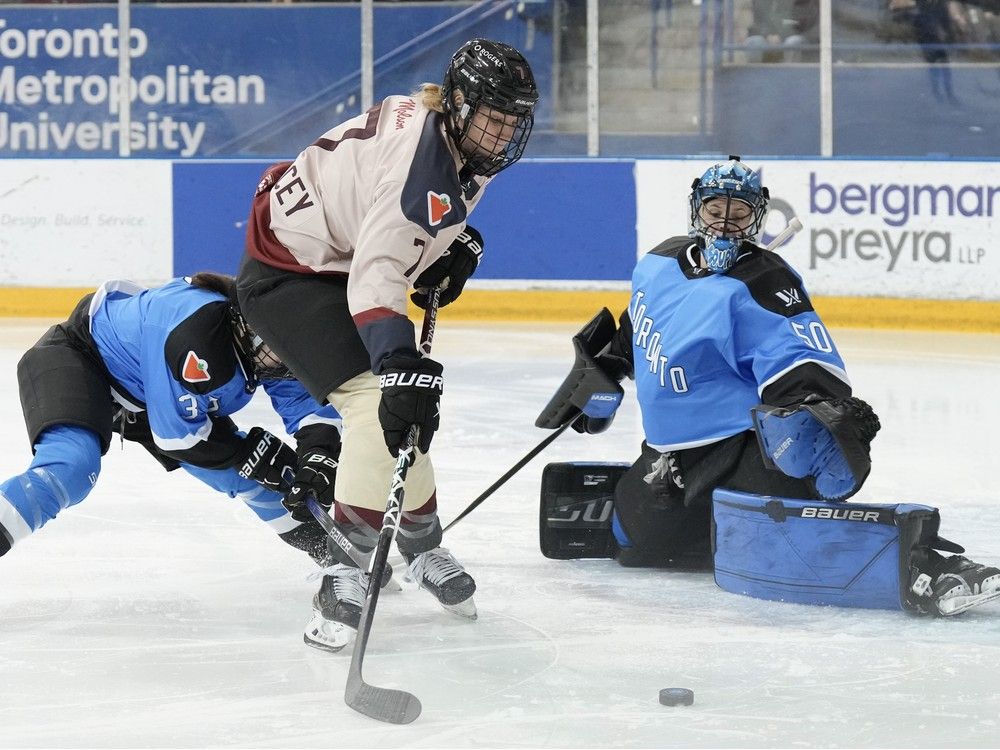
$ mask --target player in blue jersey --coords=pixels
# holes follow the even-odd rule
[[[168,472],[181,467],[207,485],[234,498],[239,498],[286,543],[309,554],[319,565],[331,564],[324,531],[304,508],[285,509],[284,493],[307,482],[326,506],[331,503],[341,419],[332,407],[319,405],[246,323],[235,304],[234,279],[222,275],[202,273],[147,290],[127,281],[110,281],[80,301],[68,320],[49,329],[18,363],[18,377],[23,410],[34,457],[26,471],[0,484],[0,556],[38,530],[61,511],[84,500],[94,487],[114,432],[143,446]],[[259,385],[265,389],[287,432],[295,436],[300,456],[316,443],[335,446],[331,462],[300,467],[296,451],[259,426],[242,433],[230,417],[249,403]],[[318,611],[306,632],[306,643],[323,648],[322,619]]]
[[[618,383],[625,375],[635,379],[645,438],[641,456],[616,484],[612,525],[619,563],[628,566],[667,565],[712,566],[712,499],[717,488],[776,497],[842,502],[858,491],[870,471],[869,446],[880,426],[872,407],[853,395],[844,363],[829,333],[812,305],[799,276],[783,259],[759,245],[770,198],[758,175],[736,157],[711,167],[691,186],[689,234],[667,239],[642,258],[634,268],[631,300],[617,327],[606,309],[577,336],[577,365],[537,422],[552,429],[573,418],[577,431],[594,433],[607,429],[622,392]],[[1000,594],[1000,570],[936,551],[962,552],[960,547],[937,537],[937,513],[911,539],[913,583],[912,607],[951,614]]]

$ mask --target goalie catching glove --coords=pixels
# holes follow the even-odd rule
[[[571,421],[573,429],[580,433],[597,434],[609,428],[624,393],[619,383],[622,378],[631,373],[631,361],[615,353],[613,343],[625,332],[627,316],[623,315],[623,329],[619,331],[609,310],[605,307],[572,338],[576,359],[571,371],[537,419],[534,425],[546,429],[556,429]]]
[[[282,492],[288,488],[294,475],[297,461],[295,451],[271,433],[260,427],[252,427],[243,441],[243,448],[234,462],[241,477],[253,480],[272,491]]]
[[[329,509],[333,504],[337,469],[341,447],[340,431],[335,427],[327,424],[313,424],[302,428],[295,434],[297,445],[297,468],[290,489],[281,502],[295,520],[305,523],[311,521],[313,517],[307,506],[306,501],[311,494],[324,509]]]
[[[412,301],[420,308],[427,309],[431,291],[435,288],[440,288],[439,306],[443,307],[456,300],[461,293],[465,284],[478,267],[483,255],[483,239],[479,232],[467,224],[464,229],[452,243],[442,256],[435,261],[418,276],[414,284],[415,291],[411,296]]]
[[[760,405],[751,409],[756,433],[765,464],[795,478],[809,478],[818,496],[826,500],[844,500],[858,491],[871,470],[870,445],[880,427],[879,419],[870,406],[860,398],[826,399],[814,394],[807,397],[794,409]]]
[[[439,428],[439,402],[443,389],[442,364],[414,352],[398,352],[386,358],[380,369],[379,382],[382,394],[378,410],[378,417],[383,430],[386,444],[391,454],[396,457],[403,446],[411,426],[418,426],[417,449],[424,453],[428,452],[434,433]]]

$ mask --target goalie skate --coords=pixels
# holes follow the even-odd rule
[[[976,563],[962,556],[955,555],[946,560],[933,580],[929,574],[922,573],[916,578],[912,586],[913,592],[920,596],[929,598],[938,614],[945,616],[954,616],[975,607],[1000,598],[1000,569]]]
[[[477,618],[477,611],[473,596],[476,589],[475,581],[447,549],[438,547],[414,556],[403,554],[409,564],[404,579],[416,583],[434,595],[444,609],[459,616],[473,620]]]

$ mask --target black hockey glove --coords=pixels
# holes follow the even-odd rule
[[[436,260],[418,276],[414,284],[415,291],[411,296],[412,301],[420,308],[427,309],[431,289],[441,287],[439,306],[443,307],[456,300],[461,293],[465,284],[475,271],[483,256],[483,240],[479,232],[471,226],[467,225],[441,257]]]
[[[340,431],[331,425],[316,424],[304,427],[295,434],[297,445],[298,467],[293,479],[291,488],[282,500],[283,504],[295,520],[308,523],[313,517],[307,506],[306,501],[310,494],[314,496],[318,504],[327,510],[333,505],[336,476],[341,448]]]
[[[297,460],[295,451],[274,435],[260,427],[252,427],[243,442],[243,449],[238,455],[235,465],[241,477],[254,480],[271,491],[283,492],[288,489],[295,473]]]
[[[601,433],[609,427],[624,393],[618,381],[631,371],[630,363],[618,354],[609,354],[609,345],[617,334],[614,318],[607,308],[603,308],[572,340],[576,356],[572,370],[536,420],[535,426],[545,429],[557,429],[569,421],[576,432],[591,434]]]
[[[443,390],[442,365],[428,357],[421,358],[415,351],[411,353],[396,353],[386,358],[383,362],[380,373],[380,386],[382,393],[378,414],[388,449],[393,456],[397,456],[412,425],[419,426],[417,449],[427,453],[434,434],[439,425],[439,402]]]

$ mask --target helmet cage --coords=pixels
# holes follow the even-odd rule
[[[289,369],[254,330],[249,325],[236,307],[231,305],[230,312],[233,334],[238,351],[242,354],[245,364],[249,364],[253,376],[257,381],[272,380],[291,380],[295,377]]]
[[[465,168],[473,174],[486,177],[494,175],[521,159],[533,126],[534,108],[538,98],[538,92],[528,63],[516,49],[502,43],[476,39],[467,43],[455,53],[446,73],[442,89],[442,98],[446,129],[462,156]]]
[[[703,256],[709,269],[719,274],[729,270],[735,262],[743,241],[756,243],[764,229],[769,205],[769,194],[767,188],[762,186],[759,175],[735,158],[728,162],[714,165],[692,184],[689,221],[691,234],[702,239],[704,243]],[[723,199],[727,202],[718,218],[704,217],[702,208],[706,202],[714,199]],[[729,218],[737,201],[750,209],[749,220]]]

